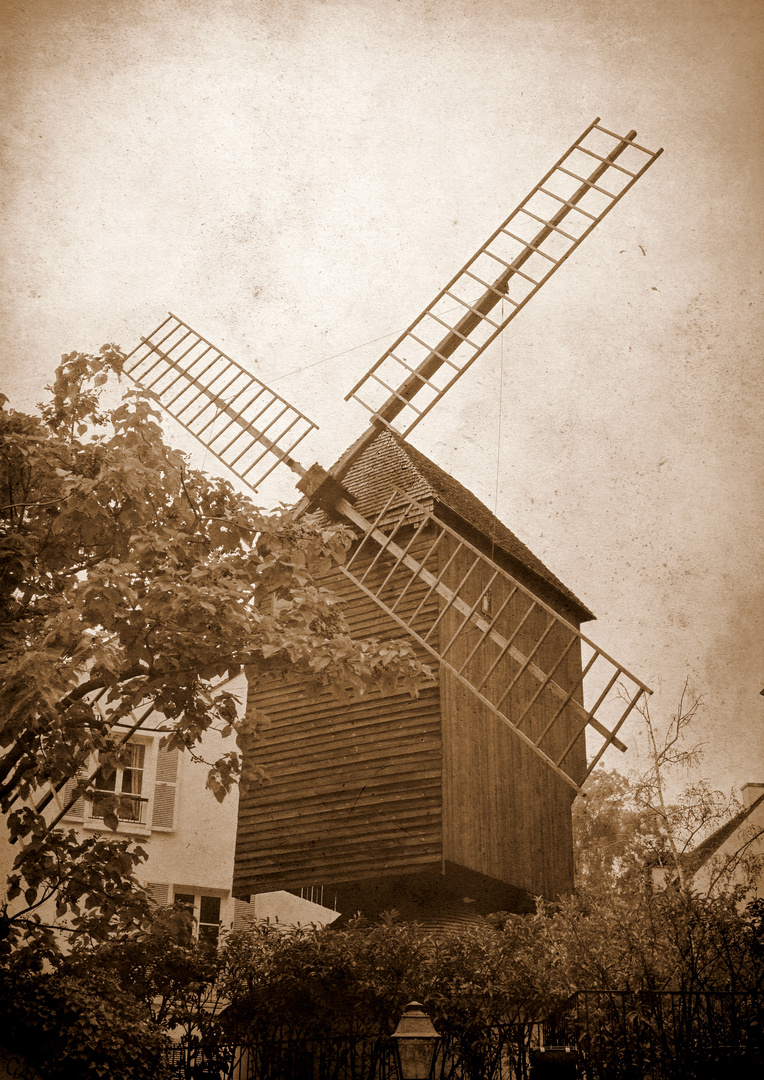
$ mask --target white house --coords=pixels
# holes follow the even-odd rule
[[[148,857],[137,869],[139,880],[159,906],[184,903],[193,914],[199,938],[218,942],[221,930],[241,929],[256,919],[266,919],[284,926],[330,923],[338,914],[312,901],[321,897],[302,898],[286,893],[271,893],[252,898],[251,904],[234,898],[231,893],[237,820],[238,793],[235,789],[220,803],[206,786],[208,765],[186,752],[168,749],[161,744],[167,733],[166,721],[161,714],[154,714],[129,741],[130,763],[96,779],[97,790],[93,797],[79,799],[62,818],[62,826],[75,827],[80,834],[113,833],[103,821],[103,803],[97,792],[121,794],[119,834],[131,838],[147,852]],[[210,762],[236,747],[233,735],[224,740],[217,731],[208,732],[195,752]],[[74,779],[56,795],[50,811],[57,816],[70,799]],[[225,686],[240,699],[242,713],[248,688],[243,674]],[[56,920],[53,903],[40,911],[43,921],[65,926],[66,920]]]
[[[147,860],[139,865],[137,872],[140,881],[159,904],[168,905],[177,900],[187,903],[195,918],[200,936],[217,941],[221,929],[240,925],[254,913],[251,905],[232,899],[231,885],[237,810],[236,792],[220,804],[206,787],[207,766],[184,753],[161,746],[167,732],[165,717],[154,713],[129,742],[129,763],[109,775],[96,776],[96,794],[91,798],[80,798],[66,813],[61,823],[65,828],[74,826],[81,835],[100,833],[114,835],[103,819],[104,804],[97,791],[121,794],[118,834],[136,841],[148,854]],[[211,761],[234,748],[233,736],[225,740],[216,732],[208,732],[198,750]],[[57,816],[71,798],[73,779],[54,798],[50,811]],[[226,686],[241,699],[242,711],[246,700],[246,681],[243,676]],[[44,921],[62,923],[45,910],[40,912]]]
[[[695,848],[684,852],[680,857],[683,872],[690,887],[704,896],[746,885],[745,903],[754,898],[764,897],[764,783],[746,783],[741,790],[743,807],[738,813]],[[654,885],[663,887],[676,878],[676,872],[667,866],[653,866],[652,877]]]

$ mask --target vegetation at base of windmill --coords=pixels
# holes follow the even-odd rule
[[[15,871],[22,894],[33,886],[26,880],[25,859],[35,875],[43,865],[50,876],[33,887],[44,890],[69,874],[60,850],[45,861],[37,851],[63,814],[43,816],[30,810],[97,756],[107,766],[120,764],[122,749],[114,728],[155,711],[167,718],[169,746],[190,751],[208,730],[257,738],[259,721],[239,722],[237,697],[220,682],[246,668],[249,678],[300,671],[314,674],[317,690],[331,685],[352,696],[381,686],[413,692],[427,672],[407,646],[352,641],[336,598],[313,580],[330,560],[341,560],[351,539],[345,527],[327,528],[307,518],[295,524],[282,514],[265,514],[225,482],[191,470],[183,453],[165,445],[152,398],[131,390],[111,411],[101,408],[101,396],[124,359],[116,346],[104,346],[97,356],[68,353],[57,370],[50,405],[41,406],[41,418],[0,408],[0,706],[0,805],[18,845]],[[239,776],[237,757],[223,754],[212,766],[211,786],[219,798]],[[107,826],[117,827],[117,795],[104,815]],[[73,793],[72,802],[90,790],[83,779]],[[104,848],[105,866],[114,857]]]
[[[474,1078],[491,1076],[500,1055],[519,1057],[531,1033],[524,1025],[553,1016],[578,990],[612,991],[657,989],[714,990],[757,990],[762,984],[760,916],[738,913],[733,899],[707,901],[681,892],[659,897],[645,893],[640,903],[629,906],[627,895],[615,896],[612,903],[574,897],[560,906],[542,905],[534,916],[507,915],[473,927],[458,927],[449,932],[434,932],[393,919],[370,926],[361,922],[343,929],[303,930],[289,934],[259,926],[244,947],[244,959],[226,993],[231,1002],[221,1027],[227,1040],[266,1044],[279,1039],[374,1039],[391,1033],[408,999],[422,1000],[437,1029],[446,1037],[448,1050]],[[602,1007],[602,1037],[620,1038],[620,1020]]]
[[[566,1041],[582,1040],[581,1048],[617,1076],[638,1045],[655,1062],[669,1063],[656,1076],[694,1075],[673,1064],[703,1046],[705,1014],[712,1007],[725,1012],[747,1007],[729,998],[729,992],[757,995],[764,986],[764,967],[761,956],[762,931],[754,909],[740,913],[734,895],[709,898],[674,889],[654,894],[645,891],[630,898],[627,891],[584,898],[578,895],[561,904],[557,911],[545,912],[539,929],[546,943],[544,967],[549,986],[580,996],[568,1017]],[[675,992],[676,997],[664,996],[665,991]],[[566,1015],[566,1005],[556,1015]],[[678,1022],[676,1009],[685,1020]]]
[[[562,1000],[560,993],[547,984],[539,958],[535,927],[526,916],[509,916],[487,922],[484,926],[458,927],[436,936],[427,954],[422,970],[427,1008],[438,1030],[443,1034],[446,1057],[458,1063],[463,1075],[476,1078],[496,1076],[501,1061],[523,1059],[532,1033],[526,1025],[548,1015]]]
[[[371,1038],[393,1029],[398,1018],[392,1015],[414,997],[426,935],[411,930],[409,926],[392,924],[369,926],[358,923],[338,930],[303,928],[287,932],[271,924],[256,924],[245,948],[249,953],[239,971],[240,984],[231,986],[232,1003],[226,1014],[226,1025],[232,1037],[268,1039],[299,1030],[307,1038]],[[226,942],[226,950],[238,941],[236,934]]]
[[[395,921],[394,914],[371,926],[361,919],[343,929],[303,930],[287,934],[258,926],[253,937],[259,941],[256,964],[244,976],[245,988],[231,990],[232,1003],[225,1016],[231,1038],[261,1040],[299,1033],[306,1038],[324,1039],[377,1038],[392,1033],[408,1000],[422,1000],[436,1027],[449,1037],[451,1049],[463,1061],[481,1062],[476,1075],[485,1075],[486,1063],[515,1037],[514,1024],[545,1012],[561,999],[549,993],[540,974],[541,966],[527,958],[533,952],[534,928],[522,916],[503,926],[484,925],[437,932]]]
[[[607,991],[592,1008],[599,1019],[599,1048],[618,1047],[624,1039],[623,1018],[607,996],[625,989],[758,989],[763,983],[761,906],[741,915],[733,901],[705,900],[680,891],[643,898],[630,906],[624,893],[602,901],[575,897],[558,906],[542,905],[534,916],[509,915],[444,933],[398,922],[393,914],[373,925],[359,920],[342,929],[306,929],[290,932],[265,924],[224,937],[220,950],[190,939],[188,913],[180,909],[160,909],[148,922],[107,943],[81,938],[70,956],[55,960],[55,982],[40,982],[43,1007],[48,987],[57,1002],[60,985],[82,987],[92,1003],[100,996],[103,1024],[114,1025],[116,1053],[124,1043],[114,1005],[126,1000],[129,1031],[136,1016],[153,1032],[183,1034],[181,1049],[187,1077],[201,1061],[223,1070],[230,1064],[232,1045],[253,1042],[265,1048],[285,1040],[317,1040],[330,1052],[327,1041],[375,1040],[391,1034],[407,1001],[420,999],[447,1042],[449,1055],[474,1078],[492,1077],[499,1056],[519,1057],[531,1034],[527,1025],[554,1015],[576,990]],[[647,1025],[651,1016],[646,1012],[627,1021]],[[26,962],[17,953],[12,962],[18,972]],[[72,1032],[72,1054],[80,1034]],[[101,1045],[101,1032],[89,1033]],[[34,986],[28,971],[25,985]]]
[[[760,931],[752,912],[738,910],[736,893],[705,898],[684,890],[670,890],[653,893],[646,889],[618,892],[610,890],[568,897],[553,909],[543,906],[534,920],[540,964],[551,987],[564,996],[581,990],[712,991],[735,989],[754,991],[764,986],[764,968],[757,953]]]

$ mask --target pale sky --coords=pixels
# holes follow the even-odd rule
[[[706,696],[707,708],[696,733],[706,745],[705,773],[723,789],[764,779],[764,619],[761,305],[763,9],[757,0],[462,0],[251,1],[239,0],[5,0],[4,302],[0,374],[13,408],[33,408],[62,353],[117,342],[128,351],[172,310],[308,413],[321,429],[298,456],[328,465],[365,427],[366,414],[341,400],[356,380],[502,221],[593,118],[665,153],[463,379],[413,435],[414,444],[482,498],[599,617],[587,633],[655,689],[655,715],[671,710],[688,673]],[[637,759],[612,751],[605,763],[625,769]]]

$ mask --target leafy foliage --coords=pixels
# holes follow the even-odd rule
[[[47,1080],[97,1080],[118,1076],[127,1080],[166,1080],[171,1075],[164,1065],[168,1039],[158,1026],[152,1024],[141,1002],[121,986],[116,976],[100,968],[80,974],[64,965],[59,970],[42,972],[31,970],[17,962],[0,972],[0,1017],[8,1048],[23,1056],[27,1066],[35,1068]]]
[[[615,770],[595,769],[585,785],[585,797],[574,801],[572,813],[577,887],[587,889],[641,886],[648,860],[665,854],[666,841],[660,827],[660,819],[638,800],[628,778]]]
[[[730,820],[740,808],[734,793],[727,796],[696,775],[703,754],[701,745],[688,745],[694,719],[703,706],[702,698],[687,681],[684,686],[676,709],[663,724],[653,718],[646,702],[636,708],[642,720],[638,733],[644,746],[642,771],[627,778],[615,770],[596,769],[585,785],[585,798],[575,801],[572,811],[577,888],[592,891],[611,889],[630,892],[643,889],[651,866],[667,868],[682,888],[691,889],[691,853],[708,836]],[[750,837],[739,857],[731,859],[729,870],[748,867],[752,883],[759,868],[750,850]],[[718,882],[726,887],[735,875],[720,873]]]
[[[663,725],[654,721],[646,701],[636,707],[641,716],[648,765],[634,783],[634,794],[639,803],[658,820],[665,840],[666,856],[662,861],[666,865],[670,864],[682,888],[689,886],[683,856],[707,834],[720,825],[738,808],[737,800],[712,789],[706,781],[689,779],[676,800],[670,801],[667,793],[669,784],[679,775],[696,768],[702,759],[703,753],[701,744],[687,745],[694,719],[704,707],[703,697],[691,684],[688,678],[683,686],[676,709]]]
[[[35,990],[59,1002],[65,989],[85,993],[86,1013],[99,994],[105,999],[99,1024],[116,1024],[112,1008],[125,1001],[128,1024],[143,1023],[151,1047],[170,1031],[181,1036],[181,1075],[191,1077],[201,1068],[227,1076],[232,1046],[253,1043],[278,1054],[287,1042],[315,1043],[325,1048],[388,1038],[408,1001],[420,999],[447,1043],[449,1059],[460,1062],[464,1077],[493,1077],[501,1055],[521,1057],[518,1039],[530,1039],[532,1023],[553,1016],[577,990],[598,991],[605,997],[625,991],[757,991],[764,985],[761,905],[740,913],[731,897],[710,900],[673,890],[664,894],[614,894],[599,903],[577,895],[556,906],[541,906],[534,915],[498,915],[475,925],[437,931],[397,922],[393,914],[371,926],[358,919],[341,928],[304,929],[289,933],[266,923],[226,937],[220,950],[190,940],[186,913],[179,910],[160,912],[150,925],[117,943],[80,943]],[[95,1047],[105,1046],[105,1035],[90,1017]],[[136,1063],[134,1074],[113,1066],[113,1074],[144,1079]],[[114,1061],[120,1064],[121,1036],[115,1032]],[[40,999],[42,1015],[49,1015],[50,1001]],[[40,1033],[35,1016],[30,1016],[30,1030]]]
[[[52,791],[85,768],[71,801],[92,789],[94,756],[105,770],[126,764],[124,725],[136,730],[152,713],[165,716],[170,747],[191,753],[208,730],[256,740],[265,718],[239,719],[236,697],[219,683],[245,669],[250,683],[264,675],[309,674],[313,688],[329,686],[343,696],[397,688],[414,693],[425,671],[406,644],[352,640],[336,598],[315,577],[332,560],[342,560],[353,536],[347,528],[262,511],[224,481],[190,469],[185,456],[165,443],[152,399],[133,390],[110,410],[100,403],[124,363],[121,350],[108,344],[97,355],[65,354],[40,417],[0,409],[0,703],[0,808],[6,817],[15,855],[3,932],[7,943],[38,921],[38,909],[57,891],[60,913],[69,912],[83,931],[102,934],[146,917],[138,895],[131,895],[130,874],[143,855],[116,838],[78,841],[74,833],[55,832],[63,813],[52,815]],[[209,785],[219,799],[241,775],[238,754],[229,752],[212,762]],[[120,799],[115,793],[103,816],[107,826],[118,827]],[[103,912],[100,924],[85,915]]]

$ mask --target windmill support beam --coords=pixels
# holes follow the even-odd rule
[[[547,674],[493,628],[488,620],[472,611],[469,605],[395,543],[380,529],[372,525],[346,499],[340,499],[336,505],[336,510],[348,519],[408,568],[415,573],[443,599],[468,618],[477,629],[487,634],[502,652],[506,652],[519,663],[525,666],[535,679],[546,684],[551,693],[566,705],[570,707],[612,745],[624,753],[627,747],[594,716],[557,683],[548,679]],[[391,615],[408,631],[412,632],[410,627],[388,610]],[[427,643],[423,642],[426,648],[441,661],[445,662]],[[477,689],[467,682],[470,687],[482,700],[482,696]],[[460,673],[453,668],[455,674],[461,679]],[[358,585],[358,581],[353,577],[353,581]]]

